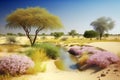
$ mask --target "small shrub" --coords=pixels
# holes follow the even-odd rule
[[[79,64],[80,66],[84,66],[82,65],[86,64],[87,61],[89,57],[87,54],[83,54],[79,59],[78,65]]]
[[[46,53],[49,58],[56,59],[58,56],[59,58],[59,48],[52,44],[48,43],[40,43],[42,44],[37,44],[33,47],[40,49],[44,49]]]
[[[55,63],[56,67],[61,70],[65,70],[65,68],[64,64],[62,60],[56,60]]]
[[[60,39],[62,40],[60,41],[65,41],[69,38],[66,37],[64,37]]]
[[[27,57],[28,55],[34,62],[38,61],[39,62],[43,61],[48,60],[48,58],[44,49],[38,49],[32,48],[34,49],[29,49],[27,53]]]
[[[14,36],[8,36],[6,39],[8,44],[13,44],[17,42]]]
[[[21,55],[11,55],[9,56],[5,56],[0,59],[0,73],[8,74],[12,75],[23,74],[27,71],[26,70],[34,66],[34,63],[29,57]]]

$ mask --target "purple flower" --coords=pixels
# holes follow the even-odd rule
[[[34,63],[29,57],[21,55],[9,55],[11,56],[7,56],[0,58],[0,72],[4,73],[8,73],[12,75],[21,74],[25,73],[27,69],[28,69],[34,66]]]

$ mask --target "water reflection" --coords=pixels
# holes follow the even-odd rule
[[[61,52],[60,56],[61,60],[63,60],[65,68],[67,69],[65,70],[76,70],[77,68],[76,62],[76,58],[68,53],[64,48],[60,48],[60,54]]]

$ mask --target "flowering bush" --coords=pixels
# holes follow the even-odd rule
[[[71,47],[68,51],[70,54],[74,55],[78,55],[82,53],[79,46],[75,46]]]
[[[83,46],[81,47],[77,46],[79,47],[74,46],[73,47],[72,46],[68,52],[71,54],[76,55],[80,55],[79,60],[78,61],[80,62],[78,62],[81,66],[85,64],[85,63],[89,65],[89,66],[94,65],[96,65],[102,68],[104,68],[108,66],[113,63],[115,63],[119,61],[120,61],[119,57],[116,55],[110,52],[97,48],[90,46]]]
[[[92,53],[96,53],[98,51],[95,47],[89,46],[81,46],[83,47],[78,46],[74,46],[70,48],[68,52],[73,55],[80,55],[85,52]]]
[[[21,55],[12,55],[8,56],[5,56],[1,58],[0,59],[0,73],[11,74],[11,75],[22,74],[26,72],[26,70],[34,66],[34,63],[29,57]]]
[[[105,51],[100,51],[102,52],[97,52],[97,53],[92,55],[87,61],[87,64],[90,65],[96,65],[102,68],[108,67],[110,64],[115,63],[119,61],[120,61],[119,57],[115,55],[112,53]]]

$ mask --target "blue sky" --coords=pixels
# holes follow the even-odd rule
[[[90,23],[100,17],[104,17],[103,16],[107,17],[111,17],[115,22],[115,26],[113,30],[109,31],[109,33],[111,33],[120,34],[120,4],[120,0],[0,0],[0,33],[4,33],[13,32],[13,33],[24,32],[21,28],[21,30],[7,29],[5,27],[6,22],[5,19],[6,16],[18,8],[36,7],[37,6],[45,8],[51,13],[55,15],[59,16],[64,26],[64,28],[58,31],[64,31],[66,33],[73,29],[82,34],[83,34],[85,30],[88,30],[93,29],[91,25],[90,27]],[[48,33],[53,32],[55,31],[48,31]]]

